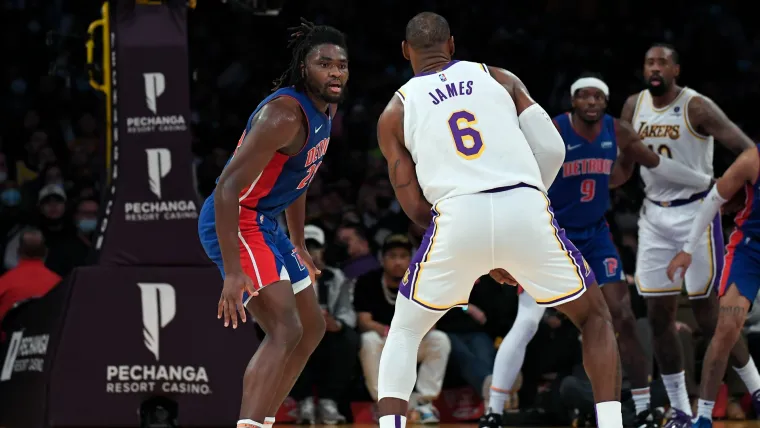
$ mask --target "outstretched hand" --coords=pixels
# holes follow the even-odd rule
[[[316,284],[316,278],[321,275],[321,271],[316,267],[312,258],[308,251],[304,248],[299,249],[297,254],[306,268],[308,269],[310,279],[312,284]]]

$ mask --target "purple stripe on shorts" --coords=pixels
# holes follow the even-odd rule
[[[583,287],[569,295],[563,296],[551,301],[545,302],[541,302],[542,305],[555,305],[563,301],[572,299],[585,291],[586,287],[596,281],[595,275],[584,261],[580,252],[572,242],[567,237],[564,230],[558,224],[554,216],[553,210],[550,205],[548,209],[552,216],[552,224],[556,231],[556,235],[564,248],[568,252],[574,263],[576,268],[576,272],[583,280]]]
[[[724,265],[724,257],[725,249],[723,232],[720,214],[717,214],[712,223],[712,252],[714,259],[714,265],[712,281],[707,290],[708,293],[715,289],[716,286],[719,286],[721,279],[721,275]]]
[[[412,259],[408,270],[399,286],[399,292],[405,297],[411,300],[412,297],[414,284],[416,283],[419,272],[419,266],[426,258],[432,246],[432,239],[435,234],[436,228],[436,219],[440,214],[434,209],[431,211],[433,216],[431,222],[422,239],[419,247]]]
[[[394,422],[395,428],[402,428],[401,421],[401,415],[394,415]]]

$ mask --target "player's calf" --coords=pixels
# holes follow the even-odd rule
[[[635,317],[631,308],[630,297],[627,284],[621,280],[617,282],[608,283],[601,289],[607,303],[617,335],[620,356],[624,368],[630,379],[637,415],[643,415],[644,418],[648,417],[650,404],[649,377],[650,373],[649,366],[644,349],[639,338]]]
[[[620,400],[621,390],[621,372],[620,359],[610,313],[598,285],[594,282],[580,298],[560,306],[559,309],[568,316],[579,329],[582,335],[582,348],[584,367],[592,384],[599,428],[622,428],[622,417]]]
[[[303,326],[296,310],[296,301],[289,281],[278,281],[261,290],[259,295],[249,300],[247,307],[266,334],[265,338],[254,355],[246,369],[243,381],[243,394],[240,415],[240,420],[261,423],[269,414],[275,391],[280,381],[289,358],[300,342],[303,334]]]

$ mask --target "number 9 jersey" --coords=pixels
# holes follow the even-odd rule
[[[463,61],[453,61],[440,70],[415,76],[396,92],[404,107],[404,133],[405,145],[416,165],[416,173],[425,198],[433,205],[445,199],[523,183],[546,191],[535,157],[520,128],[515,105],[507,90],[489,74],[488,67],[483,64]]]

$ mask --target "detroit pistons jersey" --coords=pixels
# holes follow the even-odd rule
[[[305,192],[321,164],[329,143],[331,128],[331,118],[325,113],[318,110],[308,96],[292,87],[287,87],[275,91],[260,103],[249,118],[244,132],[239,141],[235,153],[244,142],[245,137],[252,129],[254,116],[269,102],[279,97],[290,97],[298,102],[307,119],[308,135],[305,144],[298,153],[290,156],[277,151],[259,176],[241,191],[239,201],[241,207],[272,218],[280,214],[300,196]]]
[[[569,112],[554,118],[566,147],[565,161],[549,191],[549,196],[558,224],[565,229],[582,229],[591,228],[603,221],[605,213],[609,205],[609,181],[612,168],[617,156],[617,147],[614,118],[606,114],[601,120],[601,133],[591,142],[577,133],[573,128]]]
[[[452,61],[440,70],[414,76],[395,93],[404,105],[404,134],[405,144],[415,163],[417,176],[425,198],[433,204],[447,198],[523,183],[545,190],[537,163],[530,147],[520,129],[515,104],[506,89],[493,78],[484,64],[461,61]]]
[[[760,239],[760,178],[753,184],[749,182],[745,184],[745,207],[735,216],[735,224],[740,232],[739,239],[746,237],[750,237],[754,239]],[[731,235],[731,242],[734,242],[737,238],[735,233]],[[757,144],[758,156],[760,156],[760,144]]]
[[[688,105],[690,100],[699,94],[690,88],[684,87],[674,100],[669,105],[662,108],[655,108],[649,90],[644,90],[639,95],[633,117],[632,124],[642,141],[651,149],[662,156],[666,156],[697,171],[713,176],[713,153],[714,143],[712,137],[698,133],[691,125],[688,115]],[[688,198],[694,194],[706,190],[679,186],[658,177],[645,168],[641,168],[640,173],[645,185],[645,193],[648,199],[662,202]]]

